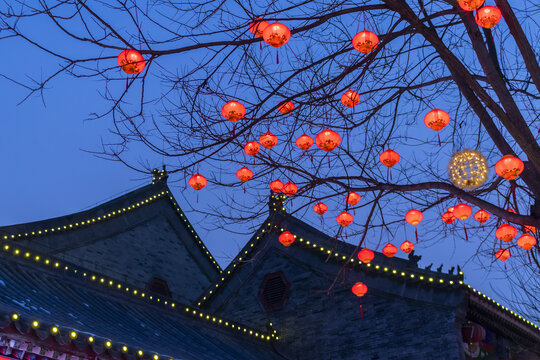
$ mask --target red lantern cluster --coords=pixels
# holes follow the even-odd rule
[[[268,149],[270,149],[274,147],[278,143],[278,139],[275,135],[270,132],[266,132],[266,133],[260,136],[259,141],[262,146]]]
[[[268,25],[264,28],[262,35],[265,42],[270,45],[274,47],[280,47],[288,42],[290,38],[291,33],[288,27],[280,23],[276,22]]]
[[[390,258],[394,257],[394,256],[397,252],[397,248],[393,245],[390,242],[383,247],[382,252],[384,255]]]
[[[405,216],[405,220],[410,224],[413,225],[417,225],[422,221],[423,217],[423,216],[422,212],[414,209],[412,209],[408,211]]]
[[[525,250],[531,250],[536,244],[537,243],[536,238],[528,234],[522,234],[517,240],[517,245]]]
[[[244,105],[237,101],[233,100],[225,104],[222,108],[221,112],[224,117],[228,120],[232,122],[235,122],[244,117],[246,110],[244,106]]]
[[[447,112],[439,109],[433,109],[425,115],[424,120],[425,125],[429,128],[435,131],[440,131],[449,124],[450,118]]]
[[[362,297],[367,293],[368,289],[368,287],[364,284],[362,282],[358,282],[352,286],[352,292],[358,297]]]
[[[295,240],[295,236],[291,233],[287,231],[286,231],[279,235],[279,242],[283,245],[287,247],[291,245]]]
[[[387,150],[380,154],[379,159],[382,164],[388,167],[392,167],[398,163],[400,159],[400,155],[396,152],[390,149]]]
[[[343,227],[345,227],[349,225],[353,222],[353,216],[349,213],[345,211],[344,211],[338,215],[336,219],[337,222]]]
[[[411,253],[414,249],[414,244],[411,242],[407,240],[406,240],[400,245],[400,249],[404,252],[407,253]]]
[[[256,155],[259,151],[260,147],[259,143],[255,141],[250,141],[252,142],[249,142],[245,145],[244,150],[246,154],[252,156]]]
[[[352,90],[347,90],[341,97],[341,103],[347,107],[351,107],[351,108],[355,106],[359,103],[360,99],[360,95],[356,92]]]
[[[352,44],[355,49],[360,52],[366,54],[370,52],[376,48],[379,42],[379,40],[376,34],[370,31],[365,30],[358,33],[353,37]]]
[[[298,190],[298,188],[295,184],[291,182],[288,182],[283,186],[282,191],[283,193],[288,196],[292,196],[296,194]]]
[[[265,29],[269,24],[268,22],[261,19],[262,18],[256,18],[249,26],[249,31],[257,37],[262,37]]]
[[[341,141],[339,134],[334,131],[330,129],[325,129],[315,137],[315,142],[318,147],[324,151],[329,152],[333,150],[338,147]]]
[[[346,200],[348,204],[353,206],[357,204],[361,199],[361,196],[358,194],[354,192],[349,192],[346,197]]]
[[[313,139],[309,136],[309,135],[303,134],[296,140],[296,145],[302,150],[308,150],[314,143]]]
[[[281,102],[278,107],[278,111],[283,114],[285,114],[289,113],[293,111],[295,107],[292,101],[288,101],[290,102]]]
[[[244,166],[236,172],[236,175],[239,180],[244,183],[244,182],[248,181],[253,178],[253,172],[248,168]]]
[[[328,206],[325,204],[321,202],[318,202],[318,203],[314,205],[314,210],[317,214],[322,215],[328,210]]]
[[[462,203],[460,203],[454,207],[454,209],[452,213],[457,219],[462,220],[466,220],[472,213],[472,209],[469,205]]]
[[[501,11],[497,7],[491,6],[485,6],[479,9],[478,8],[475,18],[476,23],[481,27],[489,29],[493,27],[500,21],[501,17]]]
[[[458,0],[458,3],[461,8],[466,11],[473,11],[479,8],[484,4],[484,0]]]
[[[453,215],[454,207],[450,207],[441,217],[442,221],[448,224],[454,223],[452,222],[455,221],[456,217]]]
[[[207,181],[205,177],[200,174],[197,173],[190,178],[188,182],[191,187],[195,190],[200,190],[206,186],[207,185]]]
[[[495,235],[498,239],[504,242],[511,242],[513,238],[517,235],[517,230],[514,226],[507,224],[501,224],[499,228],[496,230]]]
[[[117,58],[118,64],[122,69],[125,73],[133,75],[134,74],[138,74],[142,72],[145,67],[145,61],[142,55],[137,51],[132,49],[128,49],[121,52]]]
[[[362,248],[358,253],[358,259],[364,263],[369,263],[374,259],[375,255],[373,251],[366,248]]]
[[[501,248],[495,253],[495,257],[500,260],[502,261],[506,261],[511,255],[510,250]]]
[[[270,188],[273,192],[278,193],[279,193],[283,190],[284,186],[284,184],[278,179],[279,180],[275,180],[270,183]]]
[[[490,217],[490,213],[486,211],[481,209],[476,212],[474,216],[475,220],[476,220],[481,223],[485,223]]]
[[[514,180],[523,172],[524,168],[524,163],[518,158],[514,156],[510,155],[504,155],[495,165],[495,172],[500,176],[507,180]]]

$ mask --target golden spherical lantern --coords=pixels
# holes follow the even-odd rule
[[[456,152],[451,158],[448,167],[450,179],[455,186],[462,189],[469,189],[469,190],[478,188],[486,182],[489,169],[485,157],[477,150],[464,149],[464,150]]]

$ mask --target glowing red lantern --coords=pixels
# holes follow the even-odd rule
[[[370,31],[365,30],[358,33],[353,37],[352,44],[355,49],[360,52],[366,54],[370,52],[375,49],[379,42],[377,35]]]
[[[433,109],[425,115],[424,120],[425,125],[429,128],[435,131],[440,131],[449,124],[450,118],[447,112],[439,109]]]
[[[288,196],[292,196],[296,194],[298,190],[298,188],[295,184],[291,182],[287,182],[284,186],[282,190],[282,192]]]
[[[530,225],[524,225],[524,230],[531,233],[536,233],[538,232],[538,228],[535,227]]]
[[[270,24],[266,26],[263,32],[263,38],[265,42],[274,47],[280,47],[289,41],[291,33],[288,27],[280,23],[276,23]]]
[[[517,235],[517,230],[514,226],[507,224],[503,224],[495,231],[495,236],[499,239],[504,242],[511,242],[513,238]]]
[[[522,234],[517,240],[517,245],[525,250],[531,250],[536,244],[537,243],[536,238],[528,234]]]
[[[469,344],[474,343],[478,343],[484,340],[486,336],[486,331],[483,327],[475,323],[469,322],[461,328],[463,342]]]
[[[477,221],[481,223],[485,223],[488,219],[489,221],[490,216],[489,212],[486,211],[481,209],[482,210],[478,210],[475,214],[474,217]]]
[[[458,0],[458,3],[461,8],[466,11],[473,11],[479,8],[483,5],[484,1],[485,0]]]
[[[250,156],[256,155],[259,151],[260,147],[259,143],[255,141],[250,141],[252,142],[249,142],[245,145],[244,150],[247,155],[252,155]]]
[[[339,134],[334,131],[330,129],[326,129],[317,135],[315,139],[316,145],[325,152],[329,152],[336,148],[340,144],[341,140]]]
[[[397,252],[398,251],[396,247],[390,243],[388,243],[383,247],[382,252],[385,255],[390,258],[392,258]]]
[[[400,155],[396,152],[390,149],[387,150],[380,154],[379,159],[382,164],[388,167],[392,167],[398,163],[400,159]]]
[[[353,216],[349,213],[345,211],[344,211],[337,216],[336,220],[341,226],[345,227],[349,225],[353,222]]]
[[[453,222],[456,218],[452,213],[447,211],[441,216],[441,220],[446,223],[449,224],[453,223]]]
[[[374,252],[366,248],[362,248],[358,253],[358,259],[364,263],[369,263],[373,260],[375,255]]]
[[[511,155],[504,155],[495,165],[495,172],[500,176],[507,180],[514,180],[523,172],[524,168],[524,163],[518,158]]]
[[[462,203],[459,204],[455,206],[452,214],[458,219],[462,220],[466,220],[472,213],[472,209],[469,205]]]
[[[314,205],[314,210],[317,214],[322,215],[328,210],[328,206],[325,204],[321,202],[318,202],[318,203]]]
[[[142,72],[145,67],[145,61],[142,55],[137,51],[132,49],[128,49],[121,52],[117,58],[118,64],[126,74],[138,74]]]
[[[414,244],[411,242],[407,240],[405,240],[400,246],[400,248],[403,252],[408,253],[412,252],[414,249]]]
[[[232,122],[235,122],[244,117],[246,110],[244,106],[244,105],[237,101],[232,100],[232,101],[227,102],[222,108],[221,112],[224,117],[228,120]]]
[[[265,29],[269,24],[267,21],[261,20],[261,18],[256,18],[249,26],[249,31],[257,37],[259,37],[263,36],[263,32]]]
[[[250,169],[246,167],[243,167],[237,171],[236,174],[237,178],[242,182],[245,182],[253,178],[253,173]]]
[[[302,150],[307,150],[312,146],[314,142],[312,138],[309,135],[303,134],[296,140],[296,145]]]
[[[260,136],[259,141],[262,146],[268,149],[270,149],[274,147],[278,142],[278,140],[277,136],[276,136],[270,132],[266,132],[266,133]]]
[[[279,235],[279,242],[283,245],[287,247],[291,245],[295,240],[295,236],[291,233],[287,231],[286,231]]]
[[[362,282],[358,282],[352,286],[352,292],[358,297],[362,297],[367,293],[368,289],[368,287],[364,284]]]
[[[488,29],[493,27],[500,21],[501,17],[501,11],[497,7],[491,6],[484,6],[478,10],[475,16],[475,20],[478,25],[484,28]]]
[[[285,114],[289,113],[294,110],[295,107],[292,101],[288,101],[290,102],[281,102],[278,107],[278,111],[283,114]]]
[[[207,181],[205,177],[200,174],[197,173],[190,178],[188,182],[191,187],[195,190],[200,190],[206,186],[207,185]]]
[[[357,204],[361,199],[361,196],[358,194],[354,192],[349,192],[347,196],[346,195],[346,200],[348,203],[349,204],[353,206]]]
[[[511,255],[510,250],[501,248],[495,253],[495,257],[500,260],[502,261],[506,261]]]
[[[356,92],[352,90],[347,90],[341,97],[341,102],[347,107],[351,107],[351,108],[355,106],[359,103],[360,99],[360,95]]]
[[[275,180],[270,183],[270,187],[273,192],[277,193],[281,192],[284,186],[284,184],[279,180]]]
[[[413,225],[417,225],[422,221],[423,217],[423,216],[422,212],[414,209],[412,209],[408,211],[405,216],[405,220],[410,224]]]

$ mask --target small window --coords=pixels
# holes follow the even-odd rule
[[[167,297],[171,297],[171,293],[168,286],[167,281],[156,277],[153,277],[148,284],[147,289],[150,291],[161,294]]]
[[[279,271],[274,273],[266,274],[261,284],[259,291],[259,298],[263,306],[266,311],[273,311],[282,309],[289,295],[290,289],[290,284],[282,271]]]

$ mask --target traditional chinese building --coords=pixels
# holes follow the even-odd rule
[[[33,360],[69,360],[98,359],[184,360],[373,359],[540,359],[540,329],[535,325],[464,283],[463,275],[458,271],[446,273],[418,268],[418,256],[389,259],[378,253],[370,264],[364,264],[349,256],[355,251],[353,246],[330,237],[285,212],[279,196],[269,197],[269,216],[226,269],[221,268],[196,232],[197,224],[191,224],[168,188],[166,172],[156,172],[152,183],[89,210],[57,218],[0,228],[0,352],[3,358]],[[286,249],[276,240],[284,228],[296,235],[296,241]],[[351,294],[351,286],[359,280],[370,288],[362,300]]]

